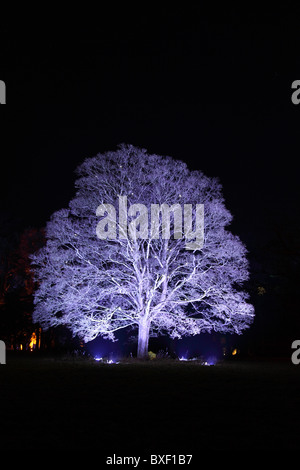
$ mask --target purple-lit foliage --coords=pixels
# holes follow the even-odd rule
[[[46,228],[47,245],[33,256],[33,262],[39,286],[35,294],[34,320],[46,327],[64,324],[88,343],[99,335],[114,340],[116,331],[128,327],[138,330],[138,357],[147,356],[149,335],[167,334],[173,338],[213,331],[240,333],[249,326],[253,318],[253,307],[247,301],[248,296],[240,287],[248,278],[248,266],[245,247],[237,236],[232,235],[227,228],[233,218],[224,205],[220,184],[217,179],[206,177],[201,171],[190,171],[185,163],[166,157],[148,154],[146,150],[122,144],[117,151],[86,159],[77,170],[76,194],[69,204],[69,208],[60,210],[53,214]],[[148,208],[153,204],[204,204],[205,229],[204,244],[201,250],[187,251],[185,238],[176,239],[171,235],[170,239],[151,238],[150,229],[148,238],[101,240],[96,236],[96,226],[100,219],[96,215],[96,208],[101,204],[112,204],[117,208],[119,194],[128,197],[128,206],[137,203],[143,204]]]

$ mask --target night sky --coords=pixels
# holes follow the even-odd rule
[[[115,150],[119,143],[128,143],[145,148],[151,152],[186,161],[190,168],[199,169],[209,176],[218,176],[223,186],[226,205],[235,217],[231,228],[247,244],[255,286],[261,282],[269,294],[271,276],[281,277],[274,288],[280,299],[271,296],[265,300],[266,316],[271,322],[274,301],[279,309],[276,326],[278,332],[282,322],[288,321],[287,339],[292,341],[300,328],[297,316],[300,245],[298,212],[299,194],[299,157],[300,107],[291,102],[291,83],[300,78],[300,45],[299,24],[291,19],[292,14],[283,8],[271,15],[250,13],[243,15],[229,9],[225,14],[210,14],[195,6],[188,10],[178,6],[170,10],[162,6],[159,13],[143,10],[133,13],[128,10],[99,14],[96,25],[55,24],[16,27],[16,31],[3,27],[0,78],[5,80],[7,88],[7,105],[1,107],[1,212],[4,218],[18,220],[21,227],[43,227],[54,211],[67,206],[74,193],[75,168],[87,157],[109,150]],[[284,282],[288,283],[289,311],[282,313],[286,305]]]

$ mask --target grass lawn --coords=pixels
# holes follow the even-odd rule
[[[0,366],[0,397],[1,449],[72,449],[76,450],[87,449],[118,453],[131,451],[134,456],[139,452],[186,453],[197,450],[245,450],[258,449],[273,450],[300,449],[299,423],[300,413],[300,368],[287,361],[253,362],[230,362],[208,367],[193,362],[151,361],[146,363],[116,364],[104,364],[80,360],[70,361],[36,358],[8,358],[6,366]]]

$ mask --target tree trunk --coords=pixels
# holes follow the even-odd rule
[[[148,357],[149,332],[150,330],[150,322],[143,319],[142,319],[139,324],[138,339],[138,347],[137,356],[138,358],[142,358],[144,359]]]

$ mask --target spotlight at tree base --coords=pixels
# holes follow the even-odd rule
[[[102,363],[103,359],[102,357],[95,356],[94,359],[95,361],[100,362],[101,361]]]
[[[216,365],[218,361],[217,362],[217,357],[215,356],[209,356],[206,361],[205,364],[206,365],[213,366],[211,365]]]
[[[98,356],[95,356],[94,359],[95,361],[100,362],[104,364],[119,364],[119,361],[115,361],[117,360],[110,358],[112,359],[106,359],[102,357]]]
[[[184,362],[197,362],[197,364],[207,366],[211,366],[216,365],[218,361],[216,356],[210,356],[205,360],[202,359],[197,357],[190,358],[184,357],[186,356],[182,356],[178,358],[179,361]]]

